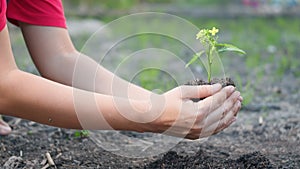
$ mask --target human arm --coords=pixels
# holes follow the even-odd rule
[[[3,114],[32,120],[41,123],[59,127],[70,128],[83,128],[78,118],[79,112],[75,110],[74,93],[75,88],[57,83],[38,76],[33,75],[19,70],[16,65],[11,50],[7,28],[5,28],[0,33],[0,93],[0,112]],[[134,124],[122,117],[114,107],[112,96],[109,96],[101,94],[96,94],[94,99],[99,100],[98,106],[102,108],[101,114],[109,122],[112,128],[126,130],[134,130]],[[92,110],[84,99],[77,101],[84,103],[79,107],[82,107],[86,114],[85,115],[87,119],[92,119],[98,115],[99,111],[95,108]],[[107,129],[110,127],[100,123],[101,121],[97,121],[98,124],[91,124],[88,129]],[[91,94],[91,92],[77,90],[83,96]],[[127,111],[125,106],[123,111]],[[118,99],[116,96],[114,99]]]
[[[23,35],[31,56],[41,75],[44,77],[63,84],[76,87],[82,89],[99,93],[136,99],[146,99],[153,93],[149,91],[126,81],[109,71],[89,57],[79,52],[75,49],[68,33],[67,29],[55,27],[49,27],[32,25],[24,23],[20,23]],[[76,64],[76,78],[73,79],[75,68]]]

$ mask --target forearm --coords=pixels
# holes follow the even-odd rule
[[[52,57],[47,64],[43,66],[43,69],[41,69],[41,74],[46,77],[50,79],[67,85],[76,87],[85,90],[110,95],[134,99],[148,99],[152,93],[145,89],[127,81],[119,77],[108,70],[99,64],[89,57],[74,50],[73,52],[68,52],[63,55],[59,56],[52,56]]]
[[[0,112],[7,115],[23,118],[45,124],[58,127],[78,129],[106,129],[129,130],[145,130],[137,123],[135,123],[123,117],[121,114],[125,113],[136,113],[134,112],[126,112],[132,110],[129,105],[121,99],[105,95],[93,93],[76,89],[47,80],[40,77],[17,70],[15,70],[5,76],[5,80],[2,80],[0,84],[1,99]],[[116,108],[120,105],[123,109],[123,110]],[[117,107],[114,103],[120,104]],[[115,103],[115,99],[119,100]]]

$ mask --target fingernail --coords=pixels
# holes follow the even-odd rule
[[[218,83],[217,84],[213,84],[212,87],[212,88],[214,92],[219,91],[222,87],[222,85]]]
[[[230,124],[236,121],[237,119],[237,117],[233,117],[230,121],[229,124]]]
[[[241,96],[239,96],[239,100],[242,102],[243,101],[243,97]]]
[[[237,112],[235,113],[239,113],[238,112],[241,107],[241,102],[239,101],[238,100],[236,104]]]
[[[8,126],[3,126],[2,128],[1,126],[0,132],[1,130],[1,134],[7,134],[11,132],[11,128]]]

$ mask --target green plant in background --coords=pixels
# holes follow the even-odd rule
[[[176,81],[169,76],[163,71],[158,69],[152,68],[148,69],[146,69],[141,72],[140,73],[136,78],[137,82],[136,83],[148,90],[150,90],[160,94],[173,88],[178,85],[177,84]]]
[[[193,63],[204,54],[206,55],[207,59],[208,67],[207,72],[208,82],[211,82],[212,66],[214,58],[219,55],[219,53],[230,51],[232,52],[236,52],[244,55],[246,52],[231,44],[223,43],[218,43],[218,36],[216,36],[219,31],[220,30],[214,27],[211,29],[204,29],[200,30],[196,36],[196,37],[204,47],[205,49],[195,54],[191,60],[186,64],[186,67]]]
[[[244,99],[243,101],[243,105],[246,106],[252,102],[255,94],[254,87],[250,80],[248,81],[247,82],[247,83],[243,85],[242,79],[240,75],[236,75],[235,78],[235,79],[237,83],[237,87],[241,92],[241,94]]]

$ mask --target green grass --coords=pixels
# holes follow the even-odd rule
[[[129,9],[137,5],[145,3],[152,4],[173,4],[177,5],[194,6],[196,5],[200,6],[223,5],[230,3],[232,3],[232,1],[226,0],[221,1],[219,0],[191,0],[187,1],[179,0],[125,0],[115,1],[99,0],[95,1],[91,0],[87,0],[83,1],[79,0],[74,0],[70,1],[63,1],[64,5],[69,7],[70,6],[82,6],[93,7],[95,6],[100,8],[111,9],[118,9],[120,10],[125,9]]]

